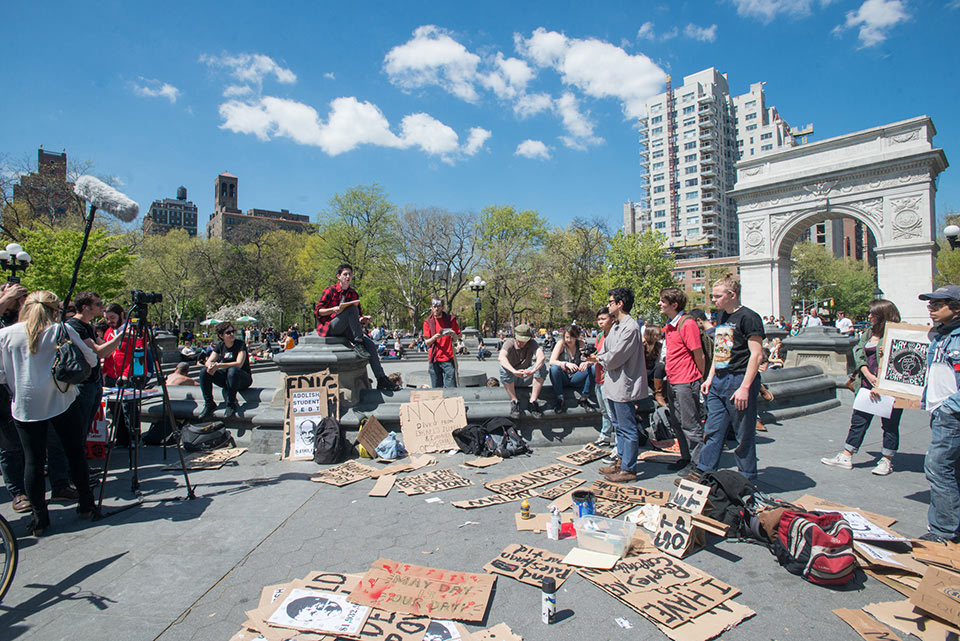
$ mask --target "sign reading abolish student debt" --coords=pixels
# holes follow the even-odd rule
[[[381,558],[374,562],[357,587],[351,592],[349,600],[354,603],[373,607],[392,612],[399,612],[437,618],[442,618],[478,622],[484,618],[496,579],[494,575],[456,572],[423,566],[399,563],[388,559]]]

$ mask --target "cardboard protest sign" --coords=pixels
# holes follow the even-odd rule
[[[901,632],[914,635],[924,641],[949,641],[960,637],[960,629],[947,623],[928,616],[922,611],[918,609],[908,600],[887,602],[873,603],[866,606],[862,609],[881,622]]]
[[[331,416],[338,418],[339,396],[338,377],[326,370],[312,374],[284,377],[284,437],[281,457],[285,460],[308,460],[313,458],[313,431],[323,417]]]
[[[513,495],[497,494],[493,494],[478,498],[452,502],[453,506],[464,509],[470,509],[502,504],[517,501],[537,495],[535,491],[525,491]]]
[[[594,514],[608,518],[614,518],[633,508],[635,504],[619,501],[615,501],[604,498],[595,498],[594,503]]]
[[[221,468],[228,462],[233,459],[238,457],[248,450],[245,448],[240,448],[235,447],[215,450],[207,452],[198,452],[185,456],[185,460],[188,470],[212,470]],[[165,470],[170,470],[179,471],[183,469],[178,460],[175,464],[162,468]]]
[[[471,636],[472,641],[523,641],[522,637],[514,633],[506,623],[501,623],[488,629],[473,633]]]
[[[388,436],[388,432],[374,416],[370,416],[362,425],[358,434],[358,441],[372,458],[376,458],[376,447]]]
[[[436,400],[444,398],[442,389],[415,389],[410,391],[410,403],[416,402]]]
[[[704,613],[738,594],[740,591],[712,577],[696,579],[686,584],[680,584],[638,592],[631,592],[623,599],[638,609],[648,618],[672,629]]]
[[[280,603],[266,621],[270,625],[312,632],[342,634],[354,636],[359,633],[371,609],[365,606],[351,603],[347,600],[345,595],[319,591],[295,588],[284,594]]]
[[[490,456],[488,457],[482,457],[467,461],[464,462],[464,465],[477,468],[485,468],[499,463],[504,460],[498,456]]]
[[[395,476],[391,474],[379,477],[373,488],[368,492],[368,496],[375,497],[384,497],[388,495],[394,484],[395,480]]]
[[[314,390],[323,389],[326,393],[326,407],[322,411],[323,415],[339,418],[339,394],[338,375],[330,374],[329,370],[322,370],[315,373],[285,377],[284,384],[285,411],[289,417],[291,396],[295,392],[305,390]]]
[[[316,412],[312,414],[294,414],[285,421],[286,434],[285,439],[286,443],[284,459],[293,461],[302,460],[312,460],[314,453],[315,430],[325,416]]]
[[[878,353],[881,357],[878,373],[876,388],[878,392],[912,400],[921,399],[926,380],[927,370],[927,353],[931,340],[932,328],[928,326],[903,323],[886,323],[884,333]]]
[[[520,544],[511,544],[501,552],[498,556],[483,567],[484,571],[503,575],[533,586],[540,587],[542,580],[548,577],[554,578],[558,589],[573,571],[569,566],[563,565],[561,556],[545,550]]]
[[[557,460],[574,465],[584,465],[609,455],[609,448],[604,448],[592,443],[590,443],[579,450],[560,456],[556,457]]]
[[[375,469],[355,461],[351,460],[336,466],[319,472],[310,477],[310,481],[325,483],[341,487],[369,477]]]
[[[851,507],[831,501],[807,494],[792,502],[808,511],[822,510],[823,511],[853,511],[858,512],[874,523],[884,528],[888,528],[898,521],[897,519],[871,512],[855,507]]]
[[[853,536],[855,540],[865,541],[909,543],[909,539],[900,536],[890,532],[876,525],[858,512],[850,511],[838,511],[848,523],[853,531]]]
[[[473,482],[463,477],[454,471],[447,469],[442,469],[411,476],[399,478],[394,482],[398,489],[408,495],[416,495],[453,489],[473,485]]]
[[[442,399],[401,404],[400,409],[400,422],[405,447],[409,453],[425,453],[460,449],[452,435],[453,430],[466,426],[466,417],[464,401],[461,396]]]
[[[579,473],[581,470],[557,463],[520,474],[513,475],[496,480],[485,482],[484,487],[491,491],[503,494],[514,494],[564,479]]]
[[[661,490],[650,490],[638,487],[598,480],[593,483],[590,489],[596,497],[602,498],[614,501],[636,504],[644,504],[665,505],[669,499],[669,493]]]
[[[550,519],[550,514],[546,512],[531,514],[530,519],[523,519],[519,512],[514,513],[516,527],[517,531],[531,531],[535,533],[539,533],[546,530]],[[571,516],[561,517],[561,523],[573,521]]]
[[[960,546],[953,544],[947,544],[925,541],[914,540],[912,553],[914,558],[925,563],[937,565],[949,569],[960,571]]]
[[[883,547],[872,545],[862,541],[855,541],[853,545],[855,552],[861,560],[861,564],[880,570],[889,569],[902,572],[909,572],[921,576],[925,573],[927,566],[915,560],[911,553],[899,552]]]
[[[573,492],[576,490],[572,490],[558,498],[548,505],[548,509],[556,508],[558,512],[563,512],[573,507]]]
[[[386,611],[457,620],[478,622],[484,618],[496,579],[493,575],[458,572],[402,563],[382,558],[374,562],[357,587],[350,594],[350,602],[378,608]]]
[[[657,588],[666,588],[676,585],[680,585],[709,576],[698,569],[675,558],[657,551],[618,561],[611,571],[612,576],[625,586],[632,592],[640,592]]]
[[[882,640],[893,641],[902,641],[890,628],[878,622],[861,610],[845,609],[834,609],[833,612],[856,631],[860,636],[868,641]]]
[[[681,558],[703,541],[703,535],[701,531],[695,530],[694,519],[693,515],[677,509],[664,506],[660,510],[660,518],[654,540],[656,547],[671,555]]]
[[[701,514],[706,505],[710,488],[706,486],[683,479],[670,502],[670,505],[691,514]]]
[[[576,489],[585,483],[585,481],[581,479],[575,479],[571,478],[565,480],[550,488],[539,492],[539,496],[547,500],[554,500]]]
[[[945,569],[929,566],[916,592],[910,599],[911,603],[928,613],[954,625],[960,625],[960,574]]]

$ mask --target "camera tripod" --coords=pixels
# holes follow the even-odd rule
[[[108,444],[97,504],[98,519],[124,511],[145,502],[140,491],[139,468],[139,449],[141,438],[140,420],[143,391],[149,381],[148,356],[153,359],[154,373],[161,392],[163,405],[163,417],[168,421],[176,446],[187,491],[186,499],[196,499],[189,477],[181,443],[181,431],[174,417],[165,380],[162,373],[154,334],[147,321],[147,303],[143,301],[144,292],[134,291],[132,295],[133,302],[127,313],[127,321],[123,329],[121,345],[129,345],[120,368],[122,376],[118,380],[111,421],[107,431]],[[128,434],[129,470],[131,474],[131,489],[137,501],[104,514],[101,510],[113,446],[109,444],[117,435],[121,420]],[[174,497],[158,501],[181,500],[184,497]],[[124,398],[125,391],[131,393],[129,398]],[[166,442],[164,442],[164,459],[166,459]]]

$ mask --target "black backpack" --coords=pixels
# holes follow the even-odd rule
[[[182,447],[188,452],[209,451],[230,446],[235,446],[235,442],[231,434],[222,422],[212,422],[198,425],[190,424],[186,425],[182,431],[181,436]]]
[[[771,508],[781,508],[800,509],[793,505],[770,496],[758,489],[742,475],[732,470],[721,470],[714,472],[706,472],[699,483],[710,487],[708,499],[713,509],[709,516],[730,526],[727,537],[732,538],[750,538],[769,543],[769,539],[762,532],[762,526],[758,517],[761,511]]]
[[[531,450],[517,430],[513,422],[505,418],[495,417],[487,420],[484,424],[483,428],[486,434],[484,440],[484,447],[481,454],[487,456],[495,455],[505,459],[523,454],[529,454]]]
[[[343,462],[348,457],[348,445],[343,428],[335,418],[325,417],[316,426],[313,433],[314,441],[313,460],[319,464],[331,464]]]
[[[474,455],[479,455],[484,451],[486,434],[484,427],[478,424],[469,424],[464,427],[453,430],[452,435],[460,450],[464,453]]]

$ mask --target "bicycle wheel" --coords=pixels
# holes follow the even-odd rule
[[[12,584],[16,570],[18,561],[18,546],[17,541],[7,521],[0,514],[0,600],[1,602]]]

